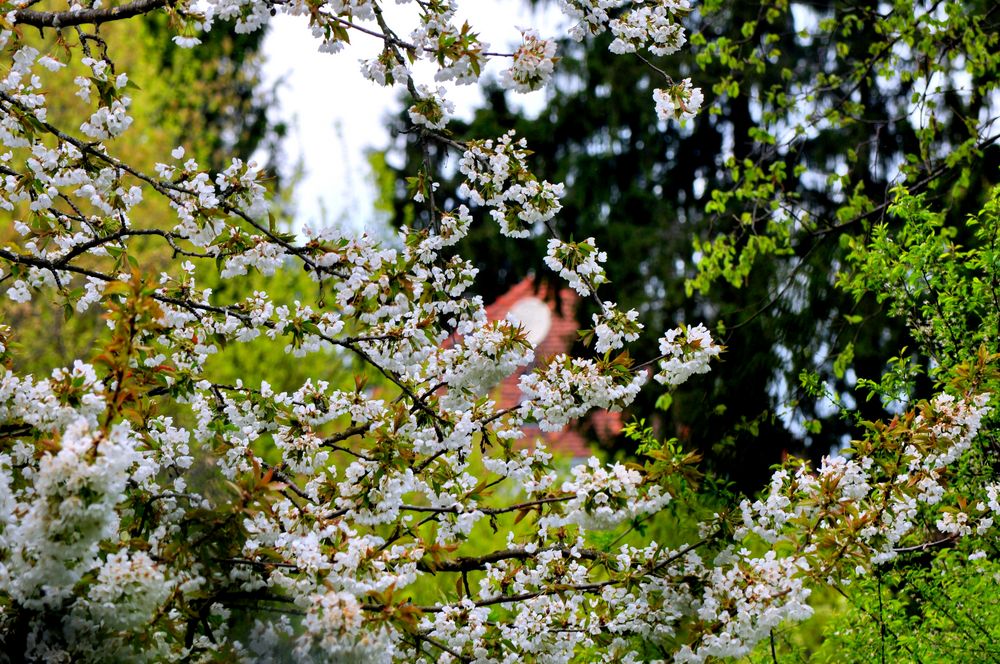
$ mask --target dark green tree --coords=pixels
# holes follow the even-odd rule
[[[932,2],[708,2],[696,5],[687,21],[692,48],[661,62],[646,53],[620,59],[607,52],[608,37],[596,49],[563,42],[561,67],[547,105],[536,120],[517,115],[506,92],[493,88],[464,135],[491,138],[513,122],[527,141],[545,178],[568,184],[558,223],[565,236],[593,237],[622,257],[607,267],[620,307],[638,307],[648,332],[647,359],[656,356],[656,333],[678,321],[710,321],[722,334],[728,357],[714,373],[677,393],[661,419],[663,431],[706,453],[715,469],[750,489],[784,453],[819,457],[844,443],[852,425],[827,399],[811,396],[799,386],[801,374],[866,419],[879,418],[881,405],[849,396],[858,378],[878,379],[893,349],[916,346],[904,322],[890,319],[873,297],[854,299],[835,286],[850,238],[866,238],[873,224],[886,218],[892,184],[905,184],[954,225],[979,207],[998,174],[1000,151],[995,143],[1000,12],[992,1]],[[533,252],[517,251],[488,224],[479,224],[459,251],[474,255],[490,286],[481,294],[489,300],[529,273],[548,279],[541,240]],[[666,78],[690,78],[706,92],[705,111],[685,128],[658,122],[650,97]],[[447,149],[406,136],[397,143],[407,154],[405,173],[424,161],[448,159]],[[410,203],[402,185],[396,187],[395,223],[419,223],[422,210]],[[578,311],[585,328],[593,311]],[[652,402],[637,406],[649,416]]]

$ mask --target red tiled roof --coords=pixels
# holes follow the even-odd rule
[[[547,285],[543,284],[536,291],[531,277],[520,282],[486,308],[488,319],[493,320],[503,319],[518,302],[526,298],[537,298],[547,304],[551,317],[551,325],[546,335],[535,348],[536,362],[570,350],[578,330],[575,318],[575,312],[579,297],[570,287],[559,290],[559,305]],[[574,457],[586,457],[592,454],[590,447],[579,432],[570,428],[557,432],[543,432],[532,426],[527,426],[522,444],[532,444],[536,438],[541,438],[549,449]],[[603,440],[611,438],[618,434],[622,426],[620,413],[599,410],[588,415],[589,423],[598,437]],[[516,405],[520,401],[519,378],[531,368],[526,366],[504,380],[497,389],[497,407],[503,409]]]

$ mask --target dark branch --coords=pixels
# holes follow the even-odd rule
[[[14,12],[15,16],[14,20],[15,24],[29,25],[41,28],[46,27],[58,28],[90,24],[98,24],[125,19],[150,12],[167,6],[171,0],[138,0],[128,4],[106,9],[90,9],[79,11],[51,12],[45,12],[30,10],[21,10]]]
[[[550,551],[559,551],[569,556],[576,555],[579,559],[594,560],[606,558],[607,554],[591,549],[578,549],[574,552],[570,547],[560,545],[538,548],[530,552],[526,549],[520,548],[498,551],[481,556],[461,557],[455,559],[432,562],[421,561],[418,565],[418,570],[426,572],[463,572],[484,570],[487,564],[507,560],[526,560],[533,559],[538,553]]]

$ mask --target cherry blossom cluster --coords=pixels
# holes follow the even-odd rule
[[[594,408],[621,409],[631,403],[647,379],[644,372],[631,372],[617,363],[583,358],[574,358],[561,354],[552,358],[544,370],[522,375],[519,386],[526,399],[521,403],[520,410],[522,415],[535,421],[543,431],[557,431],[562,429],[570,422],[581,417]]]
[[[520,92],[528,92],[539,89],[544,86],[553,73],[556,60],[556,46],[553,41],[541,39],[536,31],[526,29],[522,34],[523,44],[515,50],[510,68],[504,70],[501,77],[501,82],[504,87]]]
[[[528,167],[526,139],[515,140],[513,130],[497,140],[474,141],[469,143],[459,163],[459,170],[466,178],[458,193],[476,204],[489,207],[491,216],[496,220],[503,234],[514,239],[528,237],[534,228],[552,220],[562,207],[560,200],[565,186],[538,180]]]
[[[609,27],[615,38],[609,47],[611,51],[618,54],[635,52],[641,48],[648,48],[650,52],[656,55],[670,55],[680,50],[686,42],[684,29],[676,20],[676,15],[691,10],[687,0],[678,2],[667,2],[638,5],[625,12],[622,16],[609,21]]]
[[[696,116],[700,109],[704,100],[703,94],[700,88],[693,87],[690,79],[686,78],[679,83],[664,89],[654,89],[653,97],[658,118],[663,121],[676,120],[682,122]]]
[[[415,102],[409,109],[408,113],[411,120],[415,125],[421,125],[433,129],[442,129],[446,126],[454,112],[454,104],[448,100],[444,98],[445,88],[439,87],[433,91],[428,86],[419,86],[418,95]]]
[[[780,470],[773,476],[769,490],[757,501],[744,500],[741,505],[743,520],[742,533],[752,532],[772,544],[784,539],[802,537],[797,525],[813,523],[813,534],[802,543],[804,552],[818,557],[818,546],[837,550],[840,557],[855,561],[857,573],[896,558],[905,549],[904,540],[932,529],[950,538],[987,534],[993,526],[995,513],[991,501],[997,490],[991,484],[981,487],[979,497],[956,497],[949,486],[949,468],[967,453],[979,433],[983,418],[991,411],[988,394],[965,395],[961,398],[944,393],[925,405],[911,421],[897,422],[883,433],[885,439],[879,446],[870,441],[855,442],[851,457],[826,457],[815,474],[805,467]],[[840,525],[849,517],[855,527],[845,532]]]
[[[595,350],[599,353],[604,353],[622,348],[627,343],[637,340],[644,326],[638,322],[638,312],[634,309],[624,312],[618,310],[614,303],[605,303],[602,313],[593,315],[593,331],[596,338]]]
[[[560,5],[566,15],[578,22],[570,29],[570,35],[579,42],[589,35],[599,35],[610,29],[616,38],[610,48],[615,53],[634,52],[640,48],[648,48],[656,54],[664,54],[660,51],[679,36],[681,40],[672,53],[683,45],[683,29],[676,24],[676,17],[686,14],[691,8],[689,0],[560,0]]]
[[[575,466],[572,470],[572,479],[563,483],[562,490],[574,496],[566,505],[567,515],[561,519],[540,520],[541,530],[563,524],[562,522],[575,523],[588,528],[602,530],[612,529],[625,520],[657,512],[671,500],[670,494],[662,492],[659,486],[644,486],[642,474],[637,470],[618,463],[606,468],[595,458],[591,458],[587,464]]]
[[[655,380],[665,385],[676,386],[685,382],[693,375],[707,373],[710,369],[710,361],[722,352],[723,348],[714,342],[709,332],[703,324],[692,327],[681,326],[668,331],[659,341],[661,357],[658,362],[659,370],[654,376]]]
[[[548,243],[546,256],[543,261],[549,268],[558,273],[575,290],[582,296],[588,296],[599,286],[608,280],[601,264],[607,261],[607,254],[597,249],[593,237],[580,242],[565,242],[553,237]]]

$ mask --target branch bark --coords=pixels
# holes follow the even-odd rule
[[[142,14],[148,13],[167,6],[172,0],[137,0],[131,3],[106,9],[90,9],[78,11],[50,12],[27,10],[14,11],[16,24],[29,25],[40,28],[48,27],[59,28],[90,24],[100,24],[129,18]]]

